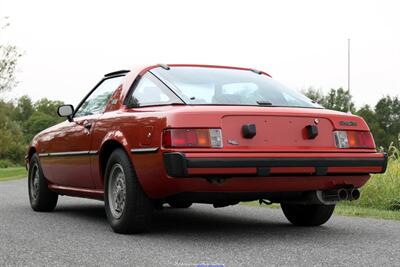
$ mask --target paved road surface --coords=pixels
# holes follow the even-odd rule
[[[16,181],[0,182],[0,266],[75,266],[79,265],[94,266],[195,266],[199,264],[224,264],[224,266],[287,266],[334,265],[377,266],[400,265],[400,222],[335,216],[325,226],[317,228],[303,228],[291,226],[285,219],[280,210],[243,206],[215,209],[207,205],[196,205],[186,210],[175,210],[168,208],[155,213],[153,231],[148,234],[132,236],[119,235],[112,232],[107,222],[102,202],[65,197],[61,197],[54,213],[34,213],[29,206],[25,179]]]

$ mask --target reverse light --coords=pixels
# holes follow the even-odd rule
[[[166,129],[163,134],[163,146],[167,148],[172,148],[176,147],[183,148],[222,148],[222,136],[221,129]]]
[[[375,148],[375,144],[372,136],[370,132],[366,131],[334,131],[334,135],[335,143],[337,148]]]

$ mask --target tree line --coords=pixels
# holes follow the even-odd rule
[[[45,98],[39,100],[34,103],[28,96],[23,96],[16,101],[5,101],[0,99],[0,167],[7,167],[15,165],[21,165],[29,143],[35,134],[49,127],[62,121],[64,119],[57,115],[57,107],[64,103],[60,101],[52,101]]]

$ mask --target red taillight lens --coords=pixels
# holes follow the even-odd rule
[[[360,147],[367,148],[375,148],[375,145],[373,137],[371,133],[369,132],[359,132],[358,135],[358,144]]]
[[[341,148],[375,148],[375,144],[371,133],[366,131],[335,131],[334,134],[336,147]]]
[[[164,131],[163,138],[163,146],[167,148],[178,147],[182,148],[186,147],[209,148],[222,148],[222,138],[220,129],[168,129]]]

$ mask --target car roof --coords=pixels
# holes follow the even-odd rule
[[[137,72],[137,70],[141,68],[142,72],[141,73],[157,67],[161,67],[167,70],[171,67],[194,67],[215,68],[224,68],[242,70],[247,70],[252,71],[258,74],[264,74],[270,77],[272,76],[267,73],[253,68],[233,67],[234,66],[217,65],[195,64],[156,64],[154,65],[138,65],[134,66],[131,70],[120,70],[111,72],[104,75],[104,77],[109,77],[113,76],[126,74],[132,71]]]
[[[272,77],[271,75],[263,71],[252,68],[237,67],[233,66],[219,65],[199,64],[156,64],[158,65],[149,66],[146,70],[157,67],[161,67],[165,69],[169,69],[171,67],[195,67],[214,68],[225,68],[230,69],[243,70],[252,71],[258,74],[262,74]]]

